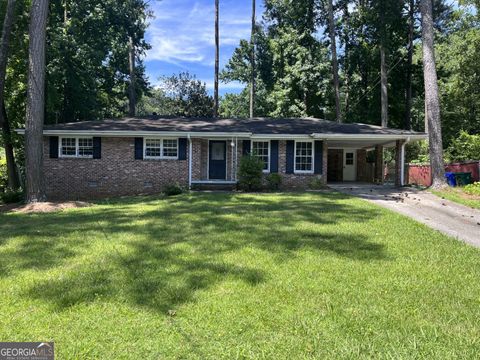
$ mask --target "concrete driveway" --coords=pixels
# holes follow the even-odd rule
[[[390,209],[407,216],[443,233],[480,248],[480,210],[473,209],[438,197],[428,192],[407,188],[397,188],[387,185],[379,185],[351,183],[328,184],[333,189],[343,193],[363,198],[383,207]]]

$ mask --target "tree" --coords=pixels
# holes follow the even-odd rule
[[[443,150],[440,111],[439,93],[437,79],[434,45],[433,9],[432,0],[420,0],[420,7],[422,19],[422,38],[423,58],[426,114],[428,127],[431,170],[432,176],[432,188],[438,188],[446,185],[444,173]]]
[[[16,190],[20,187],[20,183],[16,166],[10,123],[6,111],[4,98],[6,74],[10,41],[14,21],[16,0],[8,0],[3,26],[0,43],[0,124],[5,151],[7,167],[8,181],[9,188]]]
[[[204,117],[212,117],[213,113],[213,99],[208,94],[205,83],[203,83],[187,72],[184,72],[177,75],[161,78],[162,82],[159,88],[153,90],[150,96],[145,96],[139,104],[139,114],[145,116],[154,113],[164,116]]]
[[[386,60],[386,56],[387,36],[387,32],[385,20],[385,12],[384,1],[380,1],[380,9],[379,13],[380,21],[380,57],[381,79],[381,123],[382,127],[388,127],[388,76]]]
[[[43,177],[43,127],[45,107],[45,65],[46,29],[49,1],[47,0],[32,0],[30,19],[29,44],[29,63],[25,137],[26,147],[26,200],[30,203],[45,201],[46,199]]]
[[[250,41],[251,51],[251,68],[250,91],[250,110],[249,112],[250,118],[254,118],[255,94],[255,81],[256,77],[255,72],[255,37],[256,21],[255,17],[256,7],[256,1],[252,0],[252,8],[251,31],[251,37]]]
[[[129,40],[129,85],[128,89],[129,95],[129,116],[134,117],[136,113],[136,92],[135,69],[135,49],[132,37],[130,35]]]
[[[335,104],[336,118],[337,122],[341,123],[342,121],[341,109],[340,100],[340,89],[338,71],[338,65],[336,45],[336,37],[334,17],[333,4],[333,0],[327,0],[329,29],[331,47],[332,65],[332,72],[333,82],[335,94]]]
[[[214,91],[214,109],[213,113],[214,117],[218,117],[219,101],[219,0],[215,0],[215,68]]]
[[[411,120],[412,98],[412,74],[414,46],[415,19],[415,0],[408,0],[408,42],[407,75],[406,93],[405,116],[405,129],[410,130],[411,128]]]

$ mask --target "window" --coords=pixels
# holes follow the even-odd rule
[[[268,172],[269,171],[269,167],[270,161],[269,162],[270,152],[270,142],[268,141],[252,141],[252,154],[255,156],[259,157],[263,162],[264,166],[263,168],[264,172]]]
[[[354,153],[348,152],[347,151],[345,161],[345,165],[354,165]]]
[[[60,157],[70,157],[89,158],[93,157],[93,138],[77,138],[73,137],[71,138],[61,138],[60,145]]]
[[[145,139],[145,145],[144,154],[146,159],[178,159],[178,139]]]
[[[91,138],[79,138],[78,141],[78,156],[81,157],[93,157],[93,139]]]
[[[305,142],[295,141],[295,172],[304,173],[313,173],[313,142]]]

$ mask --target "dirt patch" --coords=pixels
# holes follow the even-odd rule
[[[46,213],[60,211],[68,209],[76,208],[80,208],[92,206],[92,204],[86,202],[76,201],[70,201],[68,202],[42,202],[30,204],[10,204],[0,205],[0,212],[6,212],[31,213]]]

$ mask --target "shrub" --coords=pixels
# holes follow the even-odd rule
[[[262,185],[263,169],[263,163],[261,159],[255,156],[251,155],[246,155],[241,158],[240,163],[238,175],[239,175],[239,186],[243,189],[249,191],[253,191],[261,189]]]
[[[464,191],[469,194],[474,195],[480,196],[480,182],[475,182],[475,183],[467,185],[464,187]]]
[[[8,204],[11,203],[15,203],[22,202],[24,199],[24,195],[23,191],[19,190],[16,191],[8,189],[4,192],[0,194],[0,200],[4,203]]]
[[[269,189],[273,191],[275,191],[279,189],[281,185],[282,181],[282,177],[277,173],[271,173],[266,176],[266,180],[268,188]]]
[[[310,181],[309,186],[310,189],[317,190],[325,188],[325,185],[321,178],[319,178],[317,177]]]
[[[429,148],[428,141],[424,140],[425,141],[412,142],[407,144],[406,151],[406,162],[414,164],[425,164],[430,162],[429,155]]]
[[[459,162],[471,160],[480,160],[480,135],[471,135],[464,131],[461,131],[458,137],[452,141],[450,145],[446,151],[446,157],[447,161],[452,162]]]
[[[164,192],[165,195],[169,196],[173,196],[181,194],[185,191],[184,190],[177,182],[176,184],[172,184],[165,187]]]
[[[4,159],[0,158],[0,193],[2,193],[6,191],[8,185],[7,168]]]

